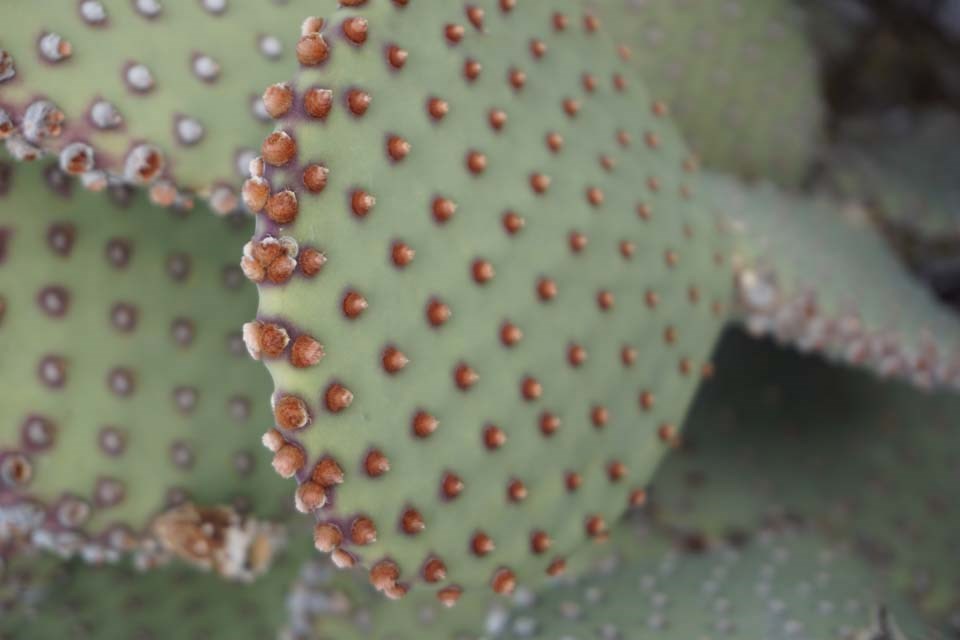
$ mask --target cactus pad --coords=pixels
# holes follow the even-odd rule
[[[930,396],[899,383],[881,383],[859,372],[831,369],[817,359],[805,359],[731,332],[717,353],[717,379],[704,387],[692,411],[684,435],[690,447],[669,456],[653,480],[653,504],[661,519],[692,535],[737,538],[760,525],[803,520],[847,541],[881,570],[881,582],[905,590],[936,620],[956,619],[960,597],[957,564],[950,562],[960,530],[960,520],[953,497],[960,454],[955,435],[960,406],[952,395]]]
[[[594,570],[576,580],[539,592],[532,606],[515,608],[502,622],[504,638],[565,638],[587,640],[594,638],[644,638],[669,640],[719,638],[759,640],[898,640],[927,637],[926,630],[904,603],[892,601],[874,584],[866,567],[847,551],[802,532],[763,532],[744,546],[722,546],[695,554],[672,548],[670,539],[661,533],[624,525],[614,536],[615,553],[599,562]],[[919,632],[915,635],[902,633],[901,628]]]
[[[187,640],[266,640],[279,637],[277,632],[287,624],[288,614],[285,597],[309,548],[307,544],[294,546],[279,555],[271,571],[251,584],[226,583],[214,575],[194,571],[182,566],[169,566],[146,572],[139,571],[125,563],[117,566],[90,567],[74,562],[67,563],[55,578],[47,583],[43,594],[31,608],[20,607],[0,617],[0,639],[30,637],[35,640],[53,640],[57,638],[95,638],[99,640],[116,640],[176,638]],[[342,595],[338,600],[330,600],[331,605],[346,601]]]
[[[769,185],[745,187],[728,178],[711,175],[703,177],[702,186],[722,213],[728,214],[739,235],[737,267],[738,303],[747,329],[757,335],[771,335],[804,351],[815,351],[849,364],[868,368],[881,376],[901,378],[922,387],[956,388],[960,382],[960,321],[934,298],[933,294],[907,272],[861,206],[842,206],[826,198],[813,197],[804,199],[784,193]]]
[[[889,114],[885,118],[863,119],[849,122],[841,129],[839,141],[830,157],[830,177],[834,186],[847,196],[858,198],[872,205],[884,221],[896,229],[908,232],[923,240],[945,240],[955,244],[960,238],[960,192],[955,169],[959,160],[955,145],[943,143],[960,137],[960,118],[948,111],[931,111],[912,116],[902,113]]]
[[[789,187],[799,184],[810,170],[821,134],[824,111],[820,91],[816,57],[807,38],[805,17],[792,0],[737,0],[733,2],[710,0],[589,0],[586,6],[595,6],[626,54],[629,63],[637,68],[653,94],[669,103],[681,130],[707,167],[739,174],[746,177],[764,177]]]
[[[106,195],[86,193],[54,167],[3,165],[5,180],[0,197],[0,377],[3,390],[0,412],[0,547],[21,538],[68,555],[79,552],[89,560],[109,559],[136,542],[159,510],[191,501],[204,505],[224,504],[263,517],[279,517],[290,503],[255,442],[258,433],[271,418],[265,395],[270,388],[269,377],[245,356],[239,325],[255,308],[254,294],[236,264],[235,251],[251,228],[242,221],[219,219],[201,213],[151,208],[143,196],[120,190]],[[239,524],[231,510],[191,510],[185,507],[155,524],[174,537],[205,521],[231,526]]]
[[[311,8],[306,0],[275,2],[267,0],[86,0],[68,3],[16,0],[3,5],[4,31],[0,40],[0,139],[6,138],[9,151],[18,158],[30,158],[45,150],[59,156],[61,165],[93,188],[102,188],[108,178],[151,184],[153,200],[165,204],[183,204],[188,197],[177,189],[197,191],[208,199],[215,211],[230,211],[240,202],[234,188],[242,178],[250,150],[271,127],[259,99],[264,86],[293,63],[296,38],[287,26]]]
[[[731,278],[721,250],[726,248],[697,195],[695,168],[665,112],[619,58],[604,25],[574,2],[520,3],[506,1],[443,5],[380,1],[305,21],[298,52],[303,63],[294,83],[275,85],[280,127],[266,139],[243,193],[260,222],[242,262],[246,275],[260,285],[260,311],[244,332],[252,356],[264,359],[275,381],[274,411],[278,427],[264,436],[281,474],[298,478],[297,507],[317,517],[316,545],[343,566],[364,565],[375,585],[395,598],[417,583],[427,583],[446,604],[471,587],[505,593],[562,571],[565,556],[590,538],[603,539],[607,524],[638,499],[657,459],[677,440],[677,431],[724,316]]]

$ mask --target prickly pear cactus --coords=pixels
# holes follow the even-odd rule
[[[839,133],[839,140],[829,157],[829,178],[833,186],[843,194],[860,199],[871,204],[882,219],[897,231],[908,233],[923,241],[949,241],[954,247],[960,236],[960,187],[957,183],[955,169],[958,160],[956,146],[945,142],[960,137],[960,118],[948,111],[930,111],[916,115],[893,111],[882,118],[864,118],[846,123]]]
[[[604,539],[609,522],[639,500],[655,463],[679,438],[678,429],[720,326],[731,280],[724,244],[697,192],[695,168],[661,104],[653,100],[621,59],[603,24],[577,2],[517,3],[506,0],[459,4],[378,2],[304,21],[296,81],[273,86],[279,129],[266,138],[243,194],[258,217],[257,234],[245,250],[242,267],[261,290],[258,317],[244,328],[249,351],[266,363],[275,381],[274,410],[277,426],[263,437],[281,474],[298,479],[297,506],[317,519],[316,545],[343,566],[364,565],[376,587],[397,598],[419,582],[451,605],[469,588],[505,593],[562,572],[567,554],[591,539]]]
[[[0,136],[13,156],[25,160],[44,152],[54,153],[66,171],[80,175],[88,187],[103,188],[109,179],[150,185],[153,201],[163,204],[183,204],[191,198],[181,190],[198,191],[219,213],[235,209],[239,201],[235,188],[254,147],[271,126],[259,98],[264,86],[293,63],[296,38],[289,24],[318,6],[305,0],[274,2],[267,0],[80,0],[71,3],[16,0],[3,5],[5,30],[0,38]],[[333,0],[322,0],[320,8],[336,6]]]
[[[652,93],[669,104],[679,127],[706,166],[752,178],[767,178],[786,186],[797,186],[807,176],[816,154],[824,118],[815,53],[807,39],[805,17],[792,0],[583,0],[583,4],[596,9],[609,27],[628,63],[639,71]]]
[[[128,640],[132,638],[183,638],[187,640],[262,640],[281,637],[277,634],[289,624],[287,594],[299,571],[310,544],[299,544],[280,553],[269,573],[250,584],[226,583],[214,575],[195,571],[182,565],[165,567],[143,572],[126,563],[114,566],[91,567],[75,562],[67,564],[57,577],[48,583],[46,591],[32,608],[19,607],[0,617],[0,638],[31,638],[37,640],[52,640],[65,637],[92,638],[99,640]],[[328,589],[327,614],[346,614],[352,602],[342,589],[334,591],[329,568],[324,579]],[[314,603],[320,607],[319,591]]]
[[[669,456],[652,482],[653,508],[659,518],[689,535],[737,539],[758,526],[804,521],[851,545],[880,571],[879,582],[904,591],[947,631],[957,614],[959,572],[955,563],[943,561],[953,553],[960,526],[954,495],[959,450],[954,435],[960,405],[951,395],[931,396],[897,383],[881,383],[859,372],[828,368],[824,363],[752,342],[740,333],[726,336],[717,355],[717,379],[704,387],[690,416],[685,435],[690,446]]]
[[[290,501],[255,442],[269,416],[267,376],[246,357],[238,321],[252,312],[256,302],[236,263],[235,252],[250,228],[245,222],[217,219],[204,212],[163,211],[148,206],[143,196],[120,190],[107,196],[85,192],[55,167],[4,165],[0,205],[0,386],[5,390],[0,401],[0,547],[21,540],[68,555],[79,553],[91,561],[108,559],[134,547],[147,532],[153,516],[167,507],[182,506],[157,524],[171,543],[193,527],[239,524],[231,510],[197,511],[184,503],[227,507],[273,519],[287,511]]]
[[[905,603],[890,599],[872,579],[868,570],[846,548],[834,546],[806,532],[762,531],[743,546],[721,545],[695,554],[675,547],[664,533],[625,523],[615,532],[612,546],[616,550],[579,578],[544,590],[525,606],[517,606],[499,621],[503,638],[643,638],[671,640],[685,638],[844,640],[898,640],[927,637],[927,630]]]
[[[704,175],[702,191],[709,195],[719,211],[726,214],[738,240],[736,264],[737,298],[743,324],[754,335],[767,335],[805,351],[814,351],[844,363],[868,368],[882,377],[896,377],[925,388],[938,387],[956,389],[960,383],[960,323],[953,312],[942,306],[924,286],[907,272],[861,206],[839,204],[825,197],[795,197],[768,185],[746,187],[729,178],[717,175]]]

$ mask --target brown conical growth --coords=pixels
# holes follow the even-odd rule
[[[309,278],[318,274],[326,263],[327,259],[325,255],[316,249],[309,247],[305,247],[300,250],[298,257],[298,265],[302,274]]]
[[[392,45],[388,47],[386,54],[387,60],[391,67],[398,70],[404,66],[408,57],[408,52],[405,50],[395,45]]]
[[[581,253],[587,245],[588,241],[587,237],[583,233],[576,231],[572,231],[568,237],[569,246],[574,253]]]
[[[409,535],[415,535],[421,532],[426,527],[423,517],[418,510],[412,508],[408,508],[401,514],[401,528],[403,532]]]
[[[352,192],[351,197],[351,208],[354,215],[361,218],[365,217],[372,209],[376,203],[376,199],[366,191],[361,189],[357,189]]]
[[[326,503],[326,496],[325,489],[312,481],[308,481],[298,485],[295,496],[295,506],[299,512],[306,513],[322,508]]]
[[[355,44],[361,45],[366,42],[368,28],[369,26],[367,20],[358,16],[353,16],[344,20],[342,24],[342,32],[349,41]]]
[[[447,198],[441,197],[436,197],[432,203],[431,208],[434,219],[441,224],[448,222],[452,218],[456,211],[457,206],[455,202]]]
[[[538,555],[544,553],[549,550],[552,542],[548,534],[542,531],[534,531],[530,537],[530,546],[533,553]]]
[[[560,418],[552,413],[546,412],[541,414],[539,418],[538,423],[541,433],[545,436],[549,437],[556,433],[560,426]]]
[[[343,298],[342,307],[344,314],[350,319],[356,319],[368,308],[368,302],[362,295],[355,291],[348,291]]]
[[[503,345],[507,347],[511,347],[518,343],[523,337],[522,331],[515,325],[508,321],[506,321],[501,325],[500,332],[500,339]]]
[[[337,525],[330,523],[318,523],[314,529],[314,544],[316,549],[322,552],[329,553],[333,551],[342,544],[343,538],[342,532]]]
[[[595,428],[602,428],[609,422],[610,418],[609,412],[607,408],[603,406],[598,405],[591,408],[591,422]]]
[[[265,206],[265,211],[268,217],[274,222],[281,225],[285,225],[293,223],[297,218],[299,211],[299,206],[296,195],[292,190],[284,190],[270,196]]]
[[[446,567],[442,560],[436,557],[430,557],[424,564],[422,571],[422,574],[425,581],[429,583],[435,583],[444,580],[446,577]]]
[[[496,594],[507,595],[512,594],[516,587],[516,578],[514,574],[510,569],[504,568],[500,568],[495,571],[491,580],[491,587]]]
[[[453,499],[459,496],[462,492],[464,488],[464,483],[455,473],[448,472],[443,475],[441,482],[441,491],[444,497],[448,499]]]
[[[277,425],[283,429],[292,430],[300,429],[304,427],[309,423],[310,417],[306,403],[301,399],[292,395],[286,395],[279,398],[276,402],[274,408],[274,415]]]
[[[472,277],[477,284],[484,284],[493,279],[495,272],[492,264],[489,261],[478,259],[472,263],[471,268]]]
[[[608,533],[608,531],[606,523],[602,517],[596,515],[587,517],[585,523],[585,530],[588,536],[594,538],[602,536]]]
[[[493,108],[488,112],[488,120],[491,127],[496,131],[502,130],[507,121],[507,114],[503,109]]]
[[[277,131],[267,136],[264,141],[261,148],[261,153],[265,162],[271,165],[279,167],[284,165],[291,161],[296,155],[297,151],[297,147],[296,143],[290,135],[284,131]]]
[[[297,368],[306,368],[316,365],[325,355],[324,348],[317,340],[310,336],[304,334],[297,337],[290,349],[290,363]]]
[[[505,230],[508,234],[513,235],[521,231],[525,224],[523,217],[512,211],[508,211],[503,214],[502,223]]]
[[[644,411],[649,411],[654,405],[655,398],[653,393],[647,390],[643,390],[639,396],[639,403],[641,407]]]
[[[571,366],[578,367],[582,365],[587,360],[587,353],[585,348],[578,344],[573,344],[568,347],[567,354],[567,359]]]
[[[477,383],[479,379],[479,375],[466,363],[461,363],[454,369],[454,380],[457,387],[463,391],[467,391]]]
[[[483,441],[486,448],[490,450],[498,449],[505,444],[507,437],[503,430],[494,425],[486,425],[483,430]]]
[[[484,153],[477,151],[471,151],[466,154],[465,162],[466,166],[470,173],[477,175],[483,174],[487,167],[487,159]]]
[[[458,44],[463,38],[465,31],[462,25],[455,24],[447,24],[444,28],[444,35],[449,44]]]
[[[370,94],[363,90],[359,89],[350,89],[347,94],[347,106],[351,113],[356,116],[363,116],[369,108],[372,102],[372,98]]]
[[[472,82],[478,78],[482,69],[482,65],[475,60],[469,58],[464,62],[463,71],[464,76],[468,82]]]
[[[427,111],[429,115],[433,120],[438,121],[443,119],[449,111],[449,106],[447,102],[442,99],[434,97],[429,99],[427,103]]]
[[[455,586],[449,586],[438,590],[436,596],[438,601],[444,606],[449,608],[454,606],[460,598],[462,594],[462,588]]]
[[[564,477],[567,490],[571,492],[575,492],[582,484],[582,478],[579,473],[573,472],[567,472]]]
[[[444,303],[438,299],[431,299],[428,303],[426,309],[426,313],[428,321],[433,327],[439,327],[446,323],[451,316],[450,308]]]
[[[400,575],[399,567],[393,561],[387,560],[381,560],[372,566],[369,573],[370,583],[378,590],[382,591],[394,586]]]
[[[413,261],[416,252],[407,244],[400,241],[396,241],[391,246],[391,259],[394,265],[400,268],[406,267],[408,265]]]
[[[394,135],[387,138],[386,148],[388,156],[394,161],[398,162],[404,159],[409,153],[411,149],[411,146],[409,142],[401,136]]]
[[[328,57],[330,49],[320,33],[312,32],[301,37],[296,46],[296,53],[298,61],[303,65],[308,66],[314,66],[323,63]]]
[[[394,374],[399,372],[407,365],[409,361],[406,355],[394,346],[389,346],[384,349],[382,356],[382,365],[385,371],[390,374]]]
[[[607,470],[608,476],[611,482],[618,482],[626,476],[627,470],[625,464],[617,460],[612,460],[607,466]]]
[[[371,519],[365,516],[361,516],[354,519],[350,529],[350,538],[353,543],[360,546],[371,544],[377,540],[377,530],[375,525]]]
[[[480,531],[473,535],[470,542],[470,547],[473,553],[478,556],[484,556],[492,552],[495,548],[493,540],[484,532]]]
[[[556,577],[562,575],[566,570],[566,561],[562,558],[555,558],[548,567],[546,571],[547,574],[552,577]]]
[[[352,554],[342,549],[338,548],[338,549],[333,550],[330,556],[331,560],[336,567],[340,569],[348,569],[354,567],[356,564],[356,560]]]
[[[414,416],[412,420],[412,432],[418,437],[425,438],[434,433],[439,425],[438,421],[435,417],[428,413],[423,411],[419,411]]]
[[[329,170],[325,167],[319,164],[310,164],[303,170],[302,177],[302,184],[312,193],[319,193],[324,190],[328,182]]]
[[[290,444],[283,444],[275,453],[272,463],[273,468],[281,477],[290,478],[298,472],[304,465],[306,461],[306,457],[303,451],[298,446]]]
[[[270,117],[277,119],[282,117],[287,114],[293,105],[294,99],[294,93],[293,89],[289,83],[278,83],[267,87],[262,98],[266,110]]]
[[[312,87],[305,92],[303,98],[304,111],[313,118],[324,119],[329,115],[333,105],[333,94],[331,90],[318,87]]]
[[[338,413],[348,408],[352,403],[354,399],[353,393],[346,387],[338,383],[333,383],[327,389],[325,395],[325,404],[329,412]]]
[[[534,192],[538,194],[544,194],[549,188],[551,181],[550,177],[540,173],[535,173],[530,176],[530,185]]]
[[[373,449],[365,456],[364,463],[364,468],[368,476],[374,478],[382,476],[390,470],[390,464],[388,458],[379,449]]]
[[[344,473],[341,467],[337,461],[330,457],[326,457],[318,462],[311,473],[311,480],[324,487],[331,487],[343,483],[344,479]]]
[[[465,12],[468,19],[473,26],[478,30],[482,30],[483,28],[484,17],[485,13],[483,9],[475,5],[467,5]]]
[[[551,278],[542,278],[538,280],[536,287],[538,297],[545,302],[551,300],[557,296],[557,285]]]
[[[524,400],[531,401],[537,400],[542,396],[543,390],[541,383],[535,378],[531,376],[528,376],[522,379],[520,386],[521,395]]]
[[[520,502],[526,499],[528,491],[524,483],[520,480],[514,479],[509,482],[507,486],[507,497],[509,502]]]
[[[647,493],[646,489],[640,488],[632,490],[628,498],[628,504],[632,507],[640,507],[645,505],[647,501]]]

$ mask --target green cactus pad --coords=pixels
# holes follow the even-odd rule
[[[231,211],[239,202],[236,191],[253,148],[271,127],[260,100],[264,87],[293,63],[296,32],[288,26],[317,7],[306,0],[275,2],[264,0],[81,0],[65,3],[16,0],[4,3],[4,31],[0,40],[0,139],[7,138],[8,149],[17,157],[31,157],[41,150],[58,154],[64,167],[81,175],[91,187],[102,188],[107,178],[154,184],[151,192],[156,203],[181,204],[190,197],[176,190],[193,190],[208,199],[215,212]],[[321,5],[334,6],[333,0],[325,0]]]
[[[306,61],[289,91],[293,106],[278,131],[267,138],[243,194],[260,214],[257,235],[244,252],[244,272],[260,285],[260,313],[246,329],[249,350],[265,361],[275,381],[274,405],[278,428],[264,436],[280,472],[298,478],[298,505],[318,518],[317,543],[343,565],[362,564],[388,596],[401,596],[412,584],[429,582],[441,599],[453,600],[461,588],[509,592],[516,583],[533,584],[562,569],[565,555],[606,528],[642,491],[657,459],[678,439],[677,431],[720,326],[732,279],[724,254],[729,239],[717,232],[697,193],[695,169],[663,109],[619,59],[604,26],[574,3],[505,2],[443,5],[381,1],[329,15],[319,34],[316,20],[307,20],[300,49]]]
[[[814,351],[848,364],[865,367],[884,377],[897,377],[922,387],[957,388],[960,383],[960,324],[954,314],[936,300],[930,291],[906,271],[860,205],[842,206],[823,196],[803,198],[784,193],[769,185],[747,187],[720,175],[705,175],[702,181],[703,194],[709,194],[720,213],[726,213],[733,228],[738,230],[737,285],[739,309],[744,326],[754,335],[768,335],[805,351]]]
[[[829,157],[829,177],[832,185],[845,195],[858,198],[872,205],[883,220],[896,230],[901,230],[927,241],[948,241],[955,245],[960,238],[960,192],[955,169],[960,158],[954,145],[943,143],[960,137],[960,118],[948,111],[932,111],[915,115],[898,112],[879,118],[866,118],[849,122],[841,129],[838,142]]]
[[[704,387],[689,418],[685,435],[689,447],[668,457],[652,483],[653,502],[658,517],[681,530],[710,538],[740,535],[762,525],[802,520],[815,524],[834,537],[849,541],[882,571],[882,582],[908,591],[936,619],[956,618],[960,572],[953,560],[960,524],[954,497],[959,451],[955,436],[960,405],[951,395],[930,396],[899,383],[881,383],[859,372],[832,369],[816,359],[805,359],[732,333],[723,342],[717,357],[717,379]]]
[[[309,547],[307,539],[278,555],[271,572],[249,584],[224,582],[215,575],[197,572],[182,566],[168,566],[143,573],[126,563],[114,566],[90,567],[77,562],[66,563],[55,578],[47,583],[43,594],[32,607],[18,607],[0,617],[0,638],[43,640],[63,638],[89,638],[99,640],[115,640],[181,638],[185,640],[266,640],[279,637],[278,632],[288,624],[287,592],[296,578]],[[346,595],[330,594],[330,613],[346,613],[340,608],[351,605]],[[329,568],[325,582],[332,582]]]
[[[127,564],[91,568],[76,562],[50,566],[37,564],[38,558],[17,559],[16,570],[0,575],[0,608],[8,591],[29,586],[17,598],[15,608],[0,609],[0,639],[53,640],[70,637],[115,640],[179,638],[186,640],[362,640],[414,640],[427,637],[439,640],[456,640],[474,636],[483,628],[492,596],[448,610],[434,600],[388,602],[357,574],[338,571],[328,558],[318,558],[305,534],[310,530],[294,528],[295,540],[277,556],[270,572],[249,584],[228,583],[212,575],[173,566],[142,572]]]
[[[255,441],[272,416],[265,397],[271,385],[264,371],[246,358],[239,325],[255,308],[254,292],[236,265],[235,251],[251,228],[244,220],[217,219],[205,213],[155,209],[143,197],[121,189],[107,196],[85,192],[54,167],[3,165],[4,181],[0,201],[0,389],[0,545],[25,537],[36,545],[94,560],[107,559],[136,541],[159,510],[188,501],[203,505],[226,504],[269,519],[289,510],[290,501]],[[199,514],[180,513],[180,520],[160,523],[175,530]]]
[[[891,600],[872,579],[868,569],[846,550],[802,532],[763,532],[744,547],[721,546],[696,554],[673,548],[669,537],[657,532],[625,525],[613,536],[616,553],[598,563],[595,569],[574,581],[541,591],[531,606],[514,608],[503,622],[503,638],[560,638],[578,640],[635,638],[673,640],[720,638],[759,640],[902,640],[931,637],[907,604]]]
[[[814,161],[824,117],[815,53],[807,39],[805,17],[792,0],[737,0],[729,3],[712,0],[584,0],[584,5],[595,6],[624,50],[630,64],[640,71],[652,94],[668,103],[682,132],[707,167],[751,177],[768,178],[786,186],[797,186],[807,175]]]

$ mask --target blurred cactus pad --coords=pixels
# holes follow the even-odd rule
[[[960,637],[960,512],[957,507],[960,347],[956,148],[960,148],[960,31],[946,6],[901,0],[147,0],[8,0],[0,18],[0,639],[186,640],[498,639],[591,640],[947,640]]]

